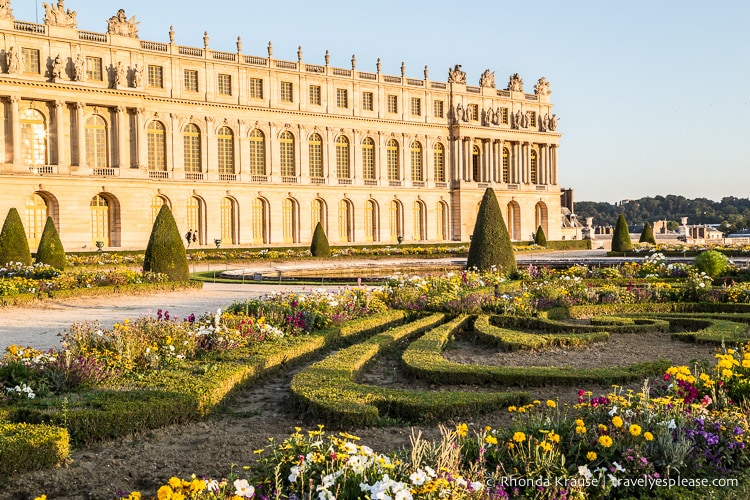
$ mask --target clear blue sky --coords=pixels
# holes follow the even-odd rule
[[[446,81],[448,68],[461,63],[469,83],[477,86],[480,74],[487,68],[496,72],[497,88],[505,88],[509,75],[518,71],[528,93],[541,75],[551,81],[552,99],[563,135],[559,157],[560,183],[575,190],[576,201],[616,201],[627,198],[673,194],[717,200],[725,196],[750,197],[750,3],[745,0],[714,1],[578,0],[520,1],[495,0],[454,2],[440,1],[271,1],[67,0],[64,7],[77,11],[78,29],[106,33],[106,21],[121,7],[138,21],[140,39],[167,42],[169,26],[174,25],[177,44],[202,48],[203,31],[209,31],[211,49],[235,52],[237,35],[242,37],[244,54],[265,56],[268,42],[273,41],[275,59],[296,60],[298,44],[302,46],[306,63],[323,64],[326,49],[330,50],[332,66],[347,68],[354,53],[361,71],[375,71],[376,58],[381,57],[383,73],[397,75],[404,60],[408,77],[422,78],[425,64],[431,80]],[[11,0],[16,19],[42,22],[44,11],[39,0]]]

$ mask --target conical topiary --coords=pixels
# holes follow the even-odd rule
[[[651,225],[647,222],[646,222],[642,231],[639,239],[639,243],[646,243],[656,245],[655,237]]]
[[[4,266],[8,263],[13,262],[19,262],[26,265],[31,265],[32,260],[23,224],[16,208],[11,208],[7,215],[0,234],[0,266]]]
[[[48,217],[40,240],[36,254],[36,262],[46,264],[58,270],[63,271],[66,264],[66,258],[64,249],[53,220],[52,217]]]
[[[331,255],[330,246],[323,228],[321,222],[318,222],[314,231],[310,249],[312,256],[317,257],[330,257]]]
[[[189,277],[189,269],[185,249],[183,245],[181,236],[171,211],[167,205],[162,205],[154,223],[144,258],[143,269],[147,271],[166,274],[171,281],[187,281]]]
[[[508,273],[516,271],[517,267],[515,257],[508,232],[493,188],[487,188],[480,205],[473,233],[467,261],[467,268],[476,268],[480,270],[489,270],[494,267],[501,271]]]
[[[612,240],[612,246],[611,250],[614,252],[625,252],[632,251],[633,247],[629,232],[629,229],[627,223],[623,214],[620,214],[617,221]]]
[[[535,244],[540,245],[538,246],[546,247],[547,243],[546,236],[543,229],[541,225],[540,225],[536,233],[535,234],[534,240]]]

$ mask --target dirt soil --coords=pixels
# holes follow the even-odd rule
[[[271,436],[280,439],[295,431],[293,427],[314,428],[317,422],[308,421],[291,406],[288,387],[292,376],[304,366],[296,366],[243,390],[219,413],[201,422],[159,429],[106,442],[84,449],[73,450],[71,464],[56,469],[19,475],[0,485],[0,499],[30,499],[43,493],[50,499],[113,499],[136,490],[149,497],[172,476],[225,477],[234,463],[236,468],[253,462],[253,450],[264,447]],[[505,353],[459,339],[446,352],[446,357],[458,362],[515,366],[560,366],[583,367],[624,365],[665,358],[677,364],[690,364],[697,359],[713,359],[716,347],[671,341],[668,334],[613,335],[610,341],[580,349],[557,348],[538,352]],[[400,352],[374,360],[362,377],[361,382],[397,387],[430,388],[424,384],[406,377],[399,367]],[[411,429],[407,427],[386,427],[351,431],[378,452],[387,452],[408,445]],[[526,389],[534,399],[558,399],[562,403],[575,403],[578,387],[545,387]],[[494,413],[465,419],[478,429],[486,425],[498,427],[510,424],[507,410],[499,409]],[[583,389],[606,395],[611,386],[589,386]],[[436,426],[421,429],[427,437],[437,437],[440,433]],[[474,387],[461,386],[456,390],[478,390]],[[630,386],[636,390],[639,384]]]

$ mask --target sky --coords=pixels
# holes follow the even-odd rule
[[[66,0],[65,7],[77,12],[78,29],[106,33],[106,20],[123,7],[128,18],[136,15],[141,40],[168,42],[169,26],[174,25],[176,44],[203,48],[203,31],[208,31],[211,49],[234,53],[238,36],[242,37],[242,54],[266,56],[269,40],[273,43],[273,58],[296,61],[298,46],[302,46],[304,62],[324,65],[325,50],[330,50],[331,66],[350,69],[352,55],[356,55],[358,70],[376,72],[376,59],[381,58],[383,74],[400,75],[403,60],[407,77],[421,79],[426,64],[431,81],[447,81],[448,69],[460,63],[470,85],[477,85],[483,70],[495,71],[497,88],[506,88],[509,74],[520,73],[527,94],[542,75],[550,81],[554,108],[562,135],[558,159],[560,186],[574,189],[576,201],[614,201],[669,194],[717,200],[727,196],[750,197],[750,25],[750,3],[745,0],[626,0],[550,0],[418,1],[296,0],[270,1],[224,0],[220,2],[157,0]],[[44,10],[41,0],[10,0],[16,20],[43,22]]]

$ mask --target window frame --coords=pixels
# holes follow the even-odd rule
[[[263,78],[251,77],[249,83],[249,97],[252,99],[264,99],[264,91]]]
[[[199,74],[198,70],[192,69],[184,69],[183,76],[183,80],[184,90],[188,92],[199,92]]]
[[[294,98],[293,89],[293,83],[289,81],[280,81],[280,102],[293,103],[294,101],[293,96]]]
[[[219,73],[217,77],[217,94],[225,96],[232,96],[232,75],[225,73]]]
[[[27,47],[21,47],[21,54],[22,72],[28,74],[41,74],[41,57],[40,50],[38,49]]]
[[[320,85],[309,85],[309,102],[311,105],[315,105],[319,106],[322,105],[322,89]]]

